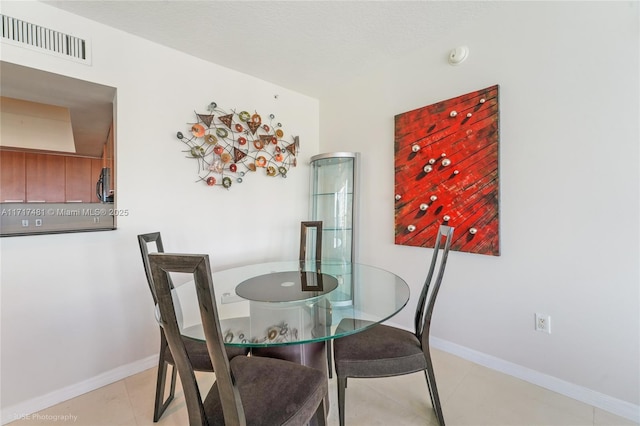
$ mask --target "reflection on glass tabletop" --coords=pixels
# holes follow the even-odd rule
[[[286,302],[306,300],[325,295],[338,288],[338,280],[334,276],[318,272],[297,270],[293,271],[274,272],[250,278],[240,283],[235,289],[236,294],[245,299],[253,301],[270,302]]]
[[[213,273],[214,289],[222,331],[226,345],[255,347],[299,344],[323,341],[360,331],[388,319],[402,310],[409,300],[409,287],[402,278],[388,271],[372,266],[357,263],[323,262],[319,266],[314,262],[307,262],[302,265],[296,260],[246,265]],[[174,299],[181,310],[181,331],[184,336],[204,340],[195,287],[192,281],[179,286],[173,291]],[[344,318],[354,318],[353,327],[345,330],[336,330],[337,324]],[[251,290],[245,294],[243,287],[247,287]]]

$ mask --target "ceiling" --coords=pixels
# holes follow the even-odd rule
[[[484,18],[501,2],[453,1],[201,1],[173,0],[169,1],[40,0],[49,5],[180,51],[313,97],[320,98],[331,89],[344,85],[380,66],[391,64],[397,59],[412,54],[440,55],[445,62],[450,50],[463,41],[456,37],[470,21]],[[115,89],[36,70],[23,69],[16,65],[1,63],[2,95],[70,107],[78,155],[99,156],[112,118],[111,113],[104,115],[115,95]]]
[[[377,66],[394,62],[395,58],[422,51],[433,44],[446,45],[446,50],[437,52],[445,61],[449,51],[461,41],[455,39],[456,30],[490,12],[500,2],[426,1],[181,1],[71,1],[41,0],[50,5],[209,61],[319,99],[331,87],[343,84]]]

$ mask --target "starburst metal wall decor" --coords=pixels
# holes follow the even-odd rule
[[[500,252],[499,241],[499,171],[498,167],[499,119],[499,85],[484,89],[395,116],[395,243],[409,246],[433,247],[438,226],[443,223],[455,227],[456,232],[450,249],[460,251],[498,256]]]
[[[207,113],[195,113],[196,121],[190,124],[186,135],[179,131],[176,135],[179,140],[185,144],[187,157],[197,161],[198,182],[203,182],[212,187],[217,186],[228,189],[235,183],[241,183],[249,173],[261,173],[267,176],[286,178],[290,168],[297,165],[296,157],[299,147],[299,136],[291,136],[291,142],[284,141],[285,133],[280,122],[275,121],[276,117],[271,113],[265,121],[258,112],[250,113],[244,110],[239,112],[221,110],[214,101],[207,106]]]

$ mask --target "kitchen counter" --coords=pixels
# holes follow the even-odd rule
[[[115,208],[113,203],[0,203],[0,236],[11,236],[71,232],[109,230],[115,229],[115,217],[118,213]]]

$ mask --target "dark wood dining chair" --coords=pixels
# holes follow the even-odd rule
[[[319,270],[322,256],[322,243],[323,221],[302,221],[300,231],[300,245],[299,258],[302,267],[303,262],[307,261],[309,257],[316,262],[316,269]],[[326,347],[328,374],[329,378],[333,378],[332,344],[332,340],[326,340]],[[331,315],[331,307],[329,306],[330,302],[326,299],[322,302],[327,304],[324,308],[327,315]],[[311,228],[316,230],[314,238],[309,238]],[[311,256],[307,256],[310,250],[311,252]],[[307,242],[311,240],[311,245]],[[331,325],[329,320],[329,326]]]
[[[255,356],[239,356],[229,359],[226,352],[220,325],[208,255],[154,253],[148,256],[160,314],[159,322],[164,331],[178,370],[184,393],[190,425],[302,425],[314,420],[320,425],[326,425],[324,399],[327,394],[328,381],[322,371],[284,360]],[[216,380],[203,399],[195,378],[194,370],[179,330],[169,275],[173,272],[193,274],[208,352],[216,373]]]
[[[157,423],[175,396],[176,374],[177,372],[172,354],[168,345],[164,331],[160,327],[160,346],[154,407],[153,421]],[[151,233],[138,235],[138,239],[147,280],[155,305],[158,301],[152,279],[149,262],[150,246],[153,252],[165,252],[160,232]],[[194,369],[198,371],[213,372],[213,367],[204,341],[183,337],[184,344]],[[245,355],[249,351],[242,348],[229,347],[227,351],[230,357]],[[167,377],[169,366],[172,366],[169,394],[164,400]],[[169,285],[173,288],[173,284],[169,276]]]
[[[299,261],[307,261],[308,245],[308,240],[314,241],[308,237],[310,229],[315,229],[315,246],[312,251],[312,257],[316,263],[320,263],[322,254],[322,239],[323,221],[301,221],[300,238],[300,244]]]
[[[452,226],[440,225],[438,232],[428,273],[419,297],[415,313],[415,328],[413,332],[381,324],[371,326],[369,329],[337,339],[334,343],[334,354],[338,394],[339,422],[341,426],[345,425],[345,395],[347,384],[347,378],[374,378],[395,376],[424,371],[433,408],[440,426],[445,425],[436,383],[429,345],[429,336],[431,320],[436,298],[442,282],[454,230]],[[347,331],[355,328],[357,320],[344,318],[338,326],[339,331]],[[437,265],[438,256],[441,255],[441,262]],[[435,281],[431,283],[435,275]]]

